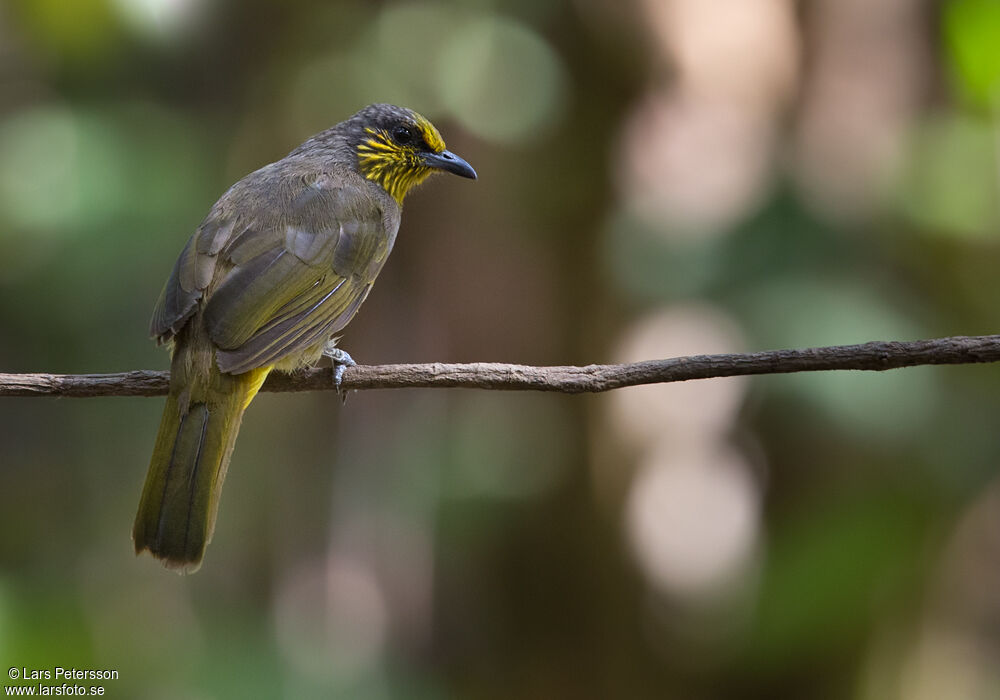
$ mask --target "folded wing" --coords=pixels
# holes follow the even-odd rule
[[[236,225],[206,222],[189,242],[162,294],[152,321],[152,332],[163,341],[170,338],[187,322],[206,293],[202,317],[208,336],[217,349],[216,360],[221,371],[235,374],[270,365],[286,359],[309,362],[317,348],[346,325],[363,302],[390,251],[395,232],[387,230],[380,204],[359,190],[346,187],[327,188],[303,183],[300,191],[291,193],[288,207],[268,207],[285,213],[277,220],[267,215],[237,218]]]

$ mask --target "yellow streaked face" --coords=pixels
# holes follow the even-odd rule
[[[411,188],[419,184],[438,169],[473,178],[475,174],[471,167],[461,159],[447,151],[445,143],[438,131],[430,121],[415,112],[410,111],[408,115],[385,127],[365,127],[365,136],[357,147],[358,160],[363,176],[380,184],[400,203]]]
[[[420,114],[414,113],[415,122],[418,129],[425,142],[436,154],[446,150],[445,142],[436,128],[432,123]]]

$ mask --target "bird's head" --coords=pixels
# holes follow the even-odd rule
[[[447,150],[441,135],[430,121],[412,110],[388,104],[373,104],[361,110],[347,121],[350,141],[355,150],[360,172],[367,178],[379,184],[400,203],[410,189],[437,171],[449,172],[467,178],[476,179],[476,172],[465,160]]]

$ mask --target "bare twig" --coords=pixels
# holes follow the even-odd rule
[[[794,350],[781,350],[741,354],[699,355],[626,364],[540,367],[494,363],[377,365],[349,367],[343,376],[344,390],[451,387],[502,390],[533,390],[569,393],[600,392],[631,386],[729,376],[835,370],[883,370],[920,365],[983,363],[1000,361],[1000,335],[968,337],[962,336],[907,342],[890,341]],[[167,394],[169,372],[139,370],[121,373],[72,375],[42,374],[0,374],[0,396],[51,396],[74,397],[114,396],[154,396]],[[316,368],[290,374],[274,373],[267,379],[262,391],[287,392],[334,389],[329,368]]]

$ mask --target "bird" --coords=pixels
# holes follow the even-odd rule
[[[412,189],[438,171],[476,180],[475,169],[448,149],[437,128],[417,111],[390,104],[371,104],[340,123],[309,138],[283,158],[254,171],[230,187],[213,206],[184,247],[158,299],[150,324],[150,335],[171,349],[169,391],[132,531],[136,556],[147,550],[168,568],[191,574],[200,567],[216,521],[219,498],[243,414],[271,371],[291,371],[316,364],[323,355],[332,358],[338,392],[344,368],[355,363],[333,338],[349,323],[364,301],[392,249],[400,225],[403,200]]]

